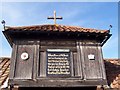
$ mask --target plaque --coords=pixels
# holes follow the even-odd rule
[[[47,75],[50,76],[65,76],[63,77],[67,76],[70,76],[70,50],[68,49],[48,49],[47,52]]]

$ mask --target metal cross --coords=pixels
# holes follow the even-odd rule
[[[49,17],[46,19],[54,19],[54,24],[56,24],[56,19],[63,19],[63,18],[59,16],[60,17],[56,17],[56,11],[54,11],[54,17]]]

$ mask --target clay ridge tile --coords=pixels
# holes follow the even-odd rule
[[[66,32],[82,32],[87,33],[85,32],[90,33],[108,33],[111,31],[107,30],[100,30],[88,28],[79,27],[75,26],[71,26],[59,25],[35,25],[33,26],[28,26],[14,27],[10,27],[6,26],[5,29],[6,30],[16,30],[29,31],[33,31],[33,30],[37,31],[35,30],[40,31],[53,31]]]

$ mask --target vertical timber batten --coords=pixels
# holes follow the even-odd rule
[[[13,43],[12,56],[10,57],[13,57],[9,60],[11,60],[10,67],[10,72],[9,77],[11,81],[14,77],[15,75],[16,60],[16,56],[17,50],[17,45],[15,45],[16,43],[17,42]]]
[[[40,74],[39,74],[41,78],[42,77],[46,77],[46,61],[47,63],[46,56],[46,51],[41,51],[40,54],[40,64],[39,62],[40,66],[39,64],[40,69],[40,73],[39,71]]]
[[[81,66],[82,62],[81,64],[81,57],[80,59],[81,56],[79,44],[78,40],[76,43],[77,51],[77,60],[76,67],[77,65],[76,70],[78,73],[78,75],[75,75],[81,78],[82,80],[83,77],[82,72],[83,74]]]
[[[33,78],[36,82],[38,74],[38,70],[39,62],[38,63],[39,59],[39,41],[36,41],[35,44],[35,54],[34,59],[33,72]]]
[[[70,59],[71,65],[71,77],[74,77],[75,73],[74,75],[74,68],[73,70],[74,66],[73,67],[74,63],[73,60],[74,62],[73,56],[73,52],[70,52],[70,57],[71,55]]]
[[[83,79],[86,80],[86,78],[85,67],[84,56],[84,52],[83,54],[84,50],[83,52],[84,46],[83,48],[84,44],[83,46],[83,41],[80,41],[79,44],[80,49],[81,53],[81,57],[82,69],[83,75]]]
[[[104,81],[106,78],[106,74],[105,67],[103,59],[102,49],[100,45],[98,48],[100,52],[100,57],[101,67],[102,73],[101,73],[103,77]]]

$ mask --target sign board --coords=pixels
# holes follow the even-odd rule
[[[65,76],[63,77],[67,76],[70,76],[70,50],[68,49],[47,49],[47,75],[50,76]]]

